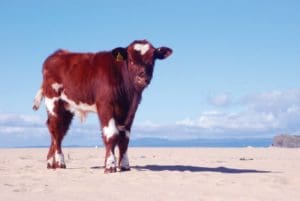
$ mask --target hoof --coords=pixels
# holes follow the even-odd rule
[[[54,156],[48,157],[47,160],[47,168],[50,169],[57,169],[55,168],[65,169],[66,167],[64,160],[64,155],[61,153],[59,153],[56,151]]]
[[[47,169],[55,169],[55,168],[52,164],[48,163],[47,164]]]
[[[128,171],[132,170],[128,167],[121,167],[119,168],[121,172]]]
[[[59,163],[53,164],[47,163],[47,169],[55,169],[59,168],[62,169],[66,169],[66,165],[64,164],[57,164]]]
[[[109,168],[105,168],[104,173],[108,174],[109,173],[113,173],[117,172],[116,168],[111,168],[113,167]]]
[[[56,168],[66,169],[66,165],[64,164],[62,164],[58,165],[57,163]]]

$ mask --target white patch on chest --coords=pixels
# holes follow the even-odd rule
[[[138,43],[134,45],[134,50],[139,51],[140,51],[141,55],[143,55],[148,51],[150,47],[149,44],[140,44]]]
[[[56,116],[55,111],[54,113],[55,102],[59,100],[59,97],[55,97],[51,98],[45,97],[45,104],[48,111],[51,115]]]
[[[127,152],[125,152],[122,157],[121,162],[120,160],[120,165],[122,168],[129,169],[130,167],[128,157]]]
[[[60,89],[64,86],[63,85],[58,83],[54,83],[51,85],[52,89],[54,89],[57,93],[59,90]]]
[[[113,153],[111,152],[109,157],[107,158],[106,163],[106,167],[107,169],[111,168],[115,168],[116,166],[116,159]]]
[[[65,93],[62,93],[61,95],[61,99],[66,102],[68,103],[68,105],[66,109],[73,113],[80,118],[81,122],[83,122],[84,121],[86,117],[89,112],[97,112],[96,104],[90,105],[85,103],[79,102],[79,104],[76,104],[75,101],[72,100],[67,97]]]
[[[107,140],[112,137],[112,136],[117,135],[119,134],[119,130],[118,130],[114,119],[112,118],[111,118],[108,123],[108,125],[103,128],[104,137],[105,135],[107,139]]]

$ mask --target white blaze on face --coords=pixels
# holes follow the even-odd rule
[[[63,85],[58,83],[54,83],[51,85],[52,89],[54,89],[57,93],[59,90],[59,89],[63,87]]]
[[[54,113],[55,102],[59,100],[59,99],[60,98],[56,97],[51,98],[45,97],[45,104],[48,111],[51,115],[56,116],[55,111]]]
[[[107,140],[112,137],[112,136],[117,135],[119,134],[119,130],[118,130],[114,119],[112,118],[111,118],[108,123],[108,126],[105,126],[103,129],[104,136],[106,136]]]
[[[111,151],[109,158],[108,156],[106,163],[106,167],[107,169],[110,168],[115,168],[116,166],[116,160],[114,155]]]
[[[150,46],[149,44],[142,44],[138,43],[134,45],[134,50],[139,51],[140,51],[141,55],[143,55],[149,50]]]
[[[122,168],[129,169],[130,168],[129,163],[127,152],[126,151],[123,155],[123,156],[121,160],[120,165]]]

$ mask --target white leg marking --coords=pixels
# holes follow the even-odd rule
[[[129,139],[130,137],[130,131],[126,130],[125,133],[127,138]]]
[[[64,165],[65,164],[64,157],[63,153],[61,153],[61,154],[56,151],[55,156],[55,161],[58,162],[58,165]]]
[[[111,152],[109,157],[108,157],[106,162],[106,166],[107,170],[109,168],[115,168],[116,166],[116,159],[113,153]]]
[[[47,161],[47,163],[51,166],[53,166],[53,157],[50,157]]]
[[[140,51],[141,55],[143,55],[148,51],[150,47],[149,44],[138,44],[140,43],[134,45],[134,50],[139,51]]]
[[[73,113],[75,113],[76,116],[80,116],[79,117],[82,123],[84,121],[89,111],[90,112],[97,112],[97,109],[95,104],[91,105],[84,103],[80,102],[79,104],[76,104],[75,101],[72,100],[67,97],[65,93],[62,93],[61,95],[61,99],[65,101],[70,105],[66,109]]]
[[[59,90],[59,89],[63,87],[63,85],[58,83],[54,83],[51,85],[52,89],[54,89],[57,93]]]
[[[43,93],[42,89],[39,89],[36,94],[35,98],[34,99],[34,103],[33,108],[36,110],[38,110],[40,106],[41,102],[43,98]]]
[[[109,121],[108,126],[106,126],[103,128],[104,136],[106,136],[107,140],[112,137],[112,136],[120,134],[119,133],[119,132],[116,126],[115,120],[112,117]]]
[[[54,113],[55,102],[60,99],[57,97],[49,98],[45,97],[45,104],[48,111],[51,115],[56,116],[55,111]]]
[[[129,163],[127,152],[125,152],[122,157],[120,164],[121,168],[124,168],[129,169],[130,168]]]

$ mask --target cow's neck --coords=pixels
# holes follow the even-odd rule
[[[130,131],[135,115],[136,112],[139,104],[141,100],[141,93],[134,93],[129,109],[126,120],[125,119],[124,125],[125,129]]]
[[[124,68],[127,70],[123,70],[123,77],[128,79],[124,79],[124,85],[126,86],[127,90],[127,97],[129,105],[128,110],[127,116],[121,129],[122,130],[126,131],[124,130],[130,131],[138,106],[141,100],[142,95],[142,91],[138,91],[134,85],[134,75],[128,71],[128,68]]]

